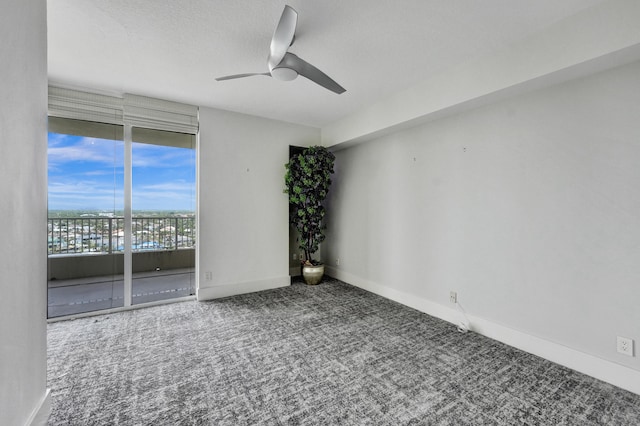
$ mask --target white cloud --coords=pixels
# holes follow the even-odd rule
[[[59,169],[63,166],[67,166],[73,162],[93,162],[111,165],[124,163],[124,143],[120,141],[113,141],[86,137],[80,138],[73,144],[69,144],[69,136],[63,135],[57,135],[49,139],[48,158],[50,168]]]

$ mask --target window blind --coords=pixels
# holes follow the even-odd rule
[[[49,86],[48,105],[48,113],[50,117],[68,118],[72,119],[119,125],[123,125],[123,112],[122,99],[117,97],[86,92],[71,89]]]
[[[101,123],[121,125],[130,125],[134,127],[169,131],[188,134],[198,134],[198,107],[149,97],[127,94],[122,97],[112,96],[53,86],[49,86],[49,116]]]
[[[129,94],[124,94],[124,122],[135,127],[171,131],[192,134],[196,134],[198,130],[198,108],[190,105],[147,97]]]

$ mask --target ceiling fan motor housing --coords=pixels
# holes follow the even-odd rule
[[[271,73],[272,77],[278,80],[285,81],[290,81],[295,79],[299,76],[298,72],[290,68],[284,67],[277,68],[272,68]]]

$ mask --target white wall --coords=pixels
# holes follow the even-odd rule
[[[46,2],[42,1],[4,0],[0,17],[0,152],[0,217],[3,223],[0,250],[0,385],[0,425],[21,425],[45,420],[49,405],[46,389],[46,244],[42,244],[46,236],[46,189],[47,153],[46,130],[47,86],[46,53]]]
[[[445,118],[337,152],[337,170],[330,196],[327,239],[323,248],[333,275],[454,322],[459,316],[448,299],[450,290],[455,290],[478,331],[640,393],[640,358],[616,354],[616,335],[630,337],[640,344],[640,72],[640,61],[636,63]]]
[[[289,157],[289,145],[310,145],[319,143],[320,133],[318,129],[209,108],[201,108],[200,113],[200,131],[198,167],[199,179],[198,250],[197,254],[198,274],[198,299],[207,299],[289,285],[289,248],[288,197],[283,193],[285,165]],[[207,280],[207,272],[211,272],[211,280]]]

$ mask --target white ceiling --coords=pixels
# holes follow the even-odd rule
[[[301,124],[322,127],[453,67],[504,48],[542,31],[550,25],[603,0],[325,0],[321,1],[191,0],[172,1],[138,0],[48,0],[48,62],[50,83],[116,93],[131,93],[234,111]],[[296,40],[290,51],[321,69],[348,90],[343,94],[337,95],[301,77],[289,83],[262,76],[219,82],[214,78],[230,74],[268,71],[266,62],[271,37],[285,4],[292,6],[299,14]]]

